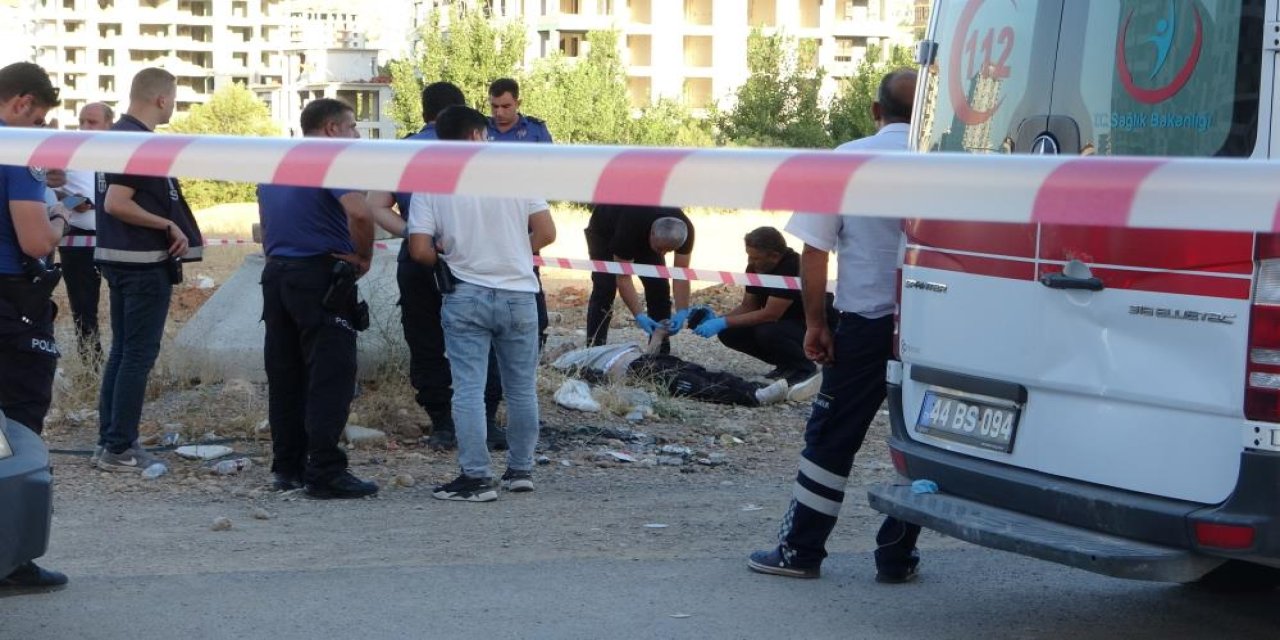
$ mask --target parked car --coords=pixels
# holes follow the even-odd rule
[[[6,418],[0,412],[0,515],[0,570],[0,577],[9,575],[17,566],[41,556],[47,551],[52,513],[52,481],[47,448],[40,437],[24,426]]]

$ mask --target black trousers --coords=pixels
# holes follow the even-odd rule
[[[430,268],[410,260],[398,262],[397,275],[400,297],[401,322],[409,352],[410,382],[415,391],[416,402],[427,412],[433,423],[433,430],[453,431],[451,406],[452,396],[452,377],[446,353],[441,318],[442,296],[436,286]],[[491,418],[495,415],[501,396],[501,385],[495,355],[491,350],[485,393],[486,414]]]
[[[50,301],[46,315],[29,323],[22,318],[16,307],[3,297],[0,297],[0,385],[0,409],[7,418],[23,425],[38,434],[42,433],[45,418],[50,407],[52,390],[59,353],[53,335],[53,325],[57,307]]]
[[[809,371],[814,369],[814,365],[805,356],[803,346],[805,327],[803,320],[781,320],[748,327],[730,328],[725,329],[718,334],[719,340],[727,347],[763,361],[779,369],[790,371]]]
[[[645,355],[632,362],[629,368],[630,375],[647,378],[665,386],[673,396],[680,396],[713,403],[752,406],[760,405],[754,393],[761,385],[750,382],[730,373],[713,371],[670,355]]]
[[[102,278],[94,262],[94,249],[90,247],[61,247],[59,251],[63,272],[63,278],[66,288],[77,339],[78,351],[82,359],[88,362],[101,362],[102,352],[99,336],[99,326],[98,315]]]
[[[262,277],[266,336],[264,350],[269,400],[269,419],[273,441],[272,471],[301,477],[308,482],[322,482],[347,469],[347,455],[338,445],[346,423],[354,394],[357,370],[357,333],[351,323],[350,308],[337,313],[325,309],[321,302],[330,283],[332,259],[282,260],[269,258]],[[354,307],[356,294],[353,290],[347,306]]]
[[[606,345],[613,306],[616,295],[617,278],[614,274],[592,272],[591,276],[592,290],[588,301],[587,318],[587,346]],[[671,318],[672,305],[670,281],[660,278],[641,277],[647,312],[652,319],[660,321]],[[614,257],[609,246],[609,239],[595,234],[589,230],[585,231],[589,257],[593,260],[613,261]],[[637,264],[665,265],[665,258],[655,253],[650,255],[636,257]]]
[[[818,566],[826,556],[825,544],[836,523],[855,455],[860,448],[869,426],[886,397],[885,369],[892,350],[893,317],[870,320],[854,314],[842,313],[835,334],[836,363],[825,371],[821,391],[815,399],[805,433],[805,443],[789,509],[781,526],[780,547],[783,555],[795,566]],[[881,570],[897,572],[918,562],[915,546],[920,527],[888,517],[877,535],[876,563]]]

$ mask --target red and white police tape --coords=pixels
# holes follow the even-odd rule
[[[796,277],[749,273],[742,273],[631,263],[538,256],[533,256],[534,264],[542,267],[640,276],[682,280],[714,282],[726,284],[800,290],[800,278]],[[96,246],[95,236],[89,235],[65,236],[59,244],[64,247],[90,248]],[[218,246],[258,244],[251,240],[206,238],[203,246]],[[385,242],[375,242],[375,249],[384,250],[399,247]]]
[[[0,164],[298,185],[481,196],[533,197],[564,201],[805,211],[830,214],[1021,223],[1035,222],[1128,227],[1267,232],[1280,230],[1280,162],[1258,160],[1017,156],[937,153],[921,154],[739,149],[683,149],[597,146],[159,135],[121,132],[63,132],[46,129],[1,128]]]

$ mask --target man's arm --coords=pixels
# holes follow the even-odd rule
[[[617,291],[624,304],[630,311],[635,318],[645,312],[641,309],[640,300],[632,276],[625,274],[618,274],[616,277],[616,283]],[[613,261],[621,263],[629,263],[634,262],[615,255]]]
[[[548,210],[541,210],[530,215],[529,220],[530,243],[534,254],[555,241],[557,232],[554,220]]]
[[[366,204],[370,211],[377,226],[397,237],[405,237],[407,225],[404,219],[392,208],[397,203],[393,193],[382,191],[370,191],[366,198]]]
[[[804,342],[805,356],[819,364],[829,365],[834,363],[834,341],[826,317],[826,291],[829,256],[829,252],[805,243],[801,257],[802,298],[805,312],[806,332]]]
[[[45,203],[25,200],[11,200],[9,203],[12,221],[22,253],[33,258],[42,258],[54,252],[67,227],[67,221],[64,213],[58,213],[52,220],[47,216]],[[60,207],[60,211],[66,211]]]
[[[355,250],[354,254],[336,256],[353,265],[356,269],[357,275],[362,277],[369,269],[372,257],[374,234],[374,224],[373,217],[366,203],[366,198],[364,192],[354,191],[342,195],[339,200],[348,218],[349,231]]]
[[[761,305],[758,296],[744,291],[742,299],[737,306],[722,316],[726,318],[751,312],[760,309]]]
[[[179,227],[168,219],[147,211],[133,200],[136,189],[120,184],[111,184],[106,191],[104,209],[106,213],[129,225],[165,231],[170,242],[169,255],[180,257],[187,253],[188,239]]]
[[[409,247],[410,255],[414,261],[429,267],[434,267],[438,261],[438,254],[435,248],[435,241],[433,236],[427,234],[417,233],[410,233],[409,238]]]
[[[677,311],[689,308],[691,293],[691,282],[686,279],[675,279],[672,284],[675,307]],[[691,254],[685,254],[675,253],[673,261],[673,266],[680,268],[689,268],[691,263]]]
[[[795,301],[785,298],[770,296],[766,300],[764,306],[738,313],[734,313],[724,316],[728,328],[747,327],[779,321]]]

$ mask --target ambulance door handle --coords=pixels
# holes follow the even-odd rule
[[[1064,273],[1060,272],[1042,275],[1040,281],[1043,285],[1052,289],[1099,291],[1103,290],[1106,287],[1102,280],[1096,277],[1087,277],[1085,278],[1069,276]]]

